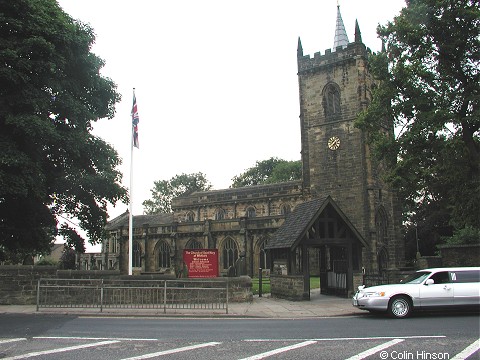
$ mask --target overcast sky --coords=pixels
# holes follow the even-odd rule
[[[72,17],[92,26],[96,34],[96,42],[92,51],[107,62],[101,73],[115,82],[123,98],[116,108],[116,117],[110,120],[102,119],[95,124],[94,132],[113,146],[124,161],[120,169],[124,175],[123,184],[130,187],[130,156],[132,89],[135,88],[140,119],[139,128],[140,149],[134,148],[133,215],[143,214],[142,202],[150,197],[154,181],[172,179],[176,174],[203,172],[215,189],[229,188],[232,179],[259,161],[274,157],[290,160],[300,160],[299,103],[296,54],[298,36],[301,40],[305,56],[333,47],[337,5],[337,0],[167,0],[59,0],[60,6]],[[376,34],[376,26],[393,19],[405,4],[404,0],[340,0],[340,9],[349,39],[353,42],[355,19],[359,22],[363,42],[374,51],[380,50],[381,44]],[[127,205],[120,203],[109,209],[110,220],[127,210]]]

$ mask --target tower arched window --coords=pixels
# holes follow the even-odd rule
[[[380,274],[383,274],[388,268],[389,258],[388,253],[385,247],[382,247],[379,251],[377,256],[378,268]]]
[[[336,115],[340,114],[340,91],[337,85],[332,83],[327,85],[324,90],[323,99],[323,103],[325,118],[330,119]]]
[[[142,266],[141,259],[141,247],[139,243],[135,241],[133,244],[132,263],[132,267],[140,267]]]
[[[246,215],[248,218],[252,218],[256,217],[256,211],[254,207],[248,207],[246,211]]]
[[[376,215],[375,221],[377,237],[377,242],[379,245],[383,245],[388,243],[388,221],[386,212],[384,208],[380,207],[377,212]]]
[[[236,261],[238,260],[239,254],[238,246],[236,242],[232,238],[228,238],[223,242],[222,253],[223,267],[226,271],[230,266],[234,266]]]

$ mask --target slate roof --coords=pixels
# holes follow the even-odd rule
[[[274,237],[265,248],[290,248],[309,226],[309,225],[316,217],[317,212],[325,206],[321,206],[326,202],[327,198],[317,198],[298,205],[286,218],[284,223],[282,225],[276,232]]]
[[[363,238],[336,204],[330,196],[327,196],[322,198],[317,198],[298,205],[286,218],[285,221],[276,232],[274,237],[269,242],[266,247],[268,249],[288,248],[293,249],[301,240],[307,231],[313,224],[327,205],[331,204],[346,224],[363,245],[368,247],[368,245]]]
[[[149,227],[152,227],[160,225],[170,225],[173,221],[173,213],[163,214],[145,215],[141,215],[133,216],[133,228],[137,227],[141,227],[145,224],[148,224]],[[112,230],[117,229],[122,226],[128,227],[129,223],[129,213],[127,210],[126,212],[108,222],[106,226],[106,230]]]

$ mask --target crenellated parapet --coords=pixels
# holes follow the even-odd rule
[[[237,219],[241,217],[260,217],[276,215],[282,215],[286,209],[291,210],[299,203],[304,202],[304,194],[302,186],[302,180],[272,184],[260,185],[220,190],[214,190],[194,193],[176,198],[172,200],[172,207],[174,214],[174,219],[179,222],[190,222],[193,220],[198,221],[207,219],[218,220]]]
[[[301,195],[302,193],[301,180],[289,182],[252,186],[237,188],[233,188],[218,190],[204,191],[178,197],[172,200],[172,207],[174,210],[178,208],[192,206],[210,204],[219,204],[227,202],[244,201],[276,197],[283,197],[287,195]]]
[[[304,55],[300,48],[297,52],[298,74],[300,75],[306,72],[315,71],[315,69],[319,69],[325,66],[336,64],[337,65],[343,61],[348,61],[354,59],[362,58],[366,59],[368,50],[364,44],[360,42],[352,42],[345,47],[339,46],[333,52],[331,49],[327,49],[323,55],[319,52],[314,53],[313,59],[310,55]]]

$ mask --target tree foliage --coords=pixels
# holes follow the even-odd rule
[[[235,188],[262,184],[266,184],[298,180],[302,179],[302,168],[301,161],[288,161],[274,157],[266,160],[256,162],[255,166],[248,169],[243,173],[233,178],[232,188]]]
[[[450,237],[444,239],[447,245],[465,245],[478,244],[480,237],[480,229],[466,226],[465,228],[455,231],[454,236]]]
[[[126,199],[126,190],[120,185],[121,173],[117,170],[120,160],[116,151],[104,141],[91,133],[92,123],[101,118],[113,118],[114,106],[121,99],[112,80],[99,75],[104,62],[90,51],[95,39],[93,31],[89,26],[73,19],[61,9],[55,0],[23,0],[9,1],[1,0],[0,23],[0,135],[0,249],[6,253],[19,251],[25,254],[48,253],[51,243],[57,234],[58,215],[79,219],[80,229],[85,230],[90,242],[96,243],[102,239],[107,216],[107,203]],[[74,239],[76,249],[81,249],[84,240],[66,225],[60,231],[70,239]]]
[[[59,267],[64,270],[74,270],[76,266],[76,251],[66,245],[63,252],[60,260]]]
[[[199,172],[197,173],[176,175],[169,180],[160,180],[154,182],[154,186],[151,190],[152,198],[147,200],[143,201],[144,210],[144,214],[169,213],[172,211],[171,206],[172,199],[183,195],[187,195],[197,191],[206,191],[210,190],[212,186],[203,173]]]
[[[358,126],[368,131],[372,148],[377,157],[384,160],[388,170],[387,180],[400,191],[401,198],[405,200],[404,218],[428,236],[451,235],[454,229],[459,229],[469,226],[480,228],[480,145],[479,137],[480,121],[479,111],[480,85],[480,10],[477,0],[409,0],[406,6],[394,20],[378,28],[379,35],[386,46],[386,50],[373,56],[370,61],[372,74],[381,82],[374,92],[372,103],[358,120]],[[397,136],[390,136],[384,125],[390,119],[394,120]]]

